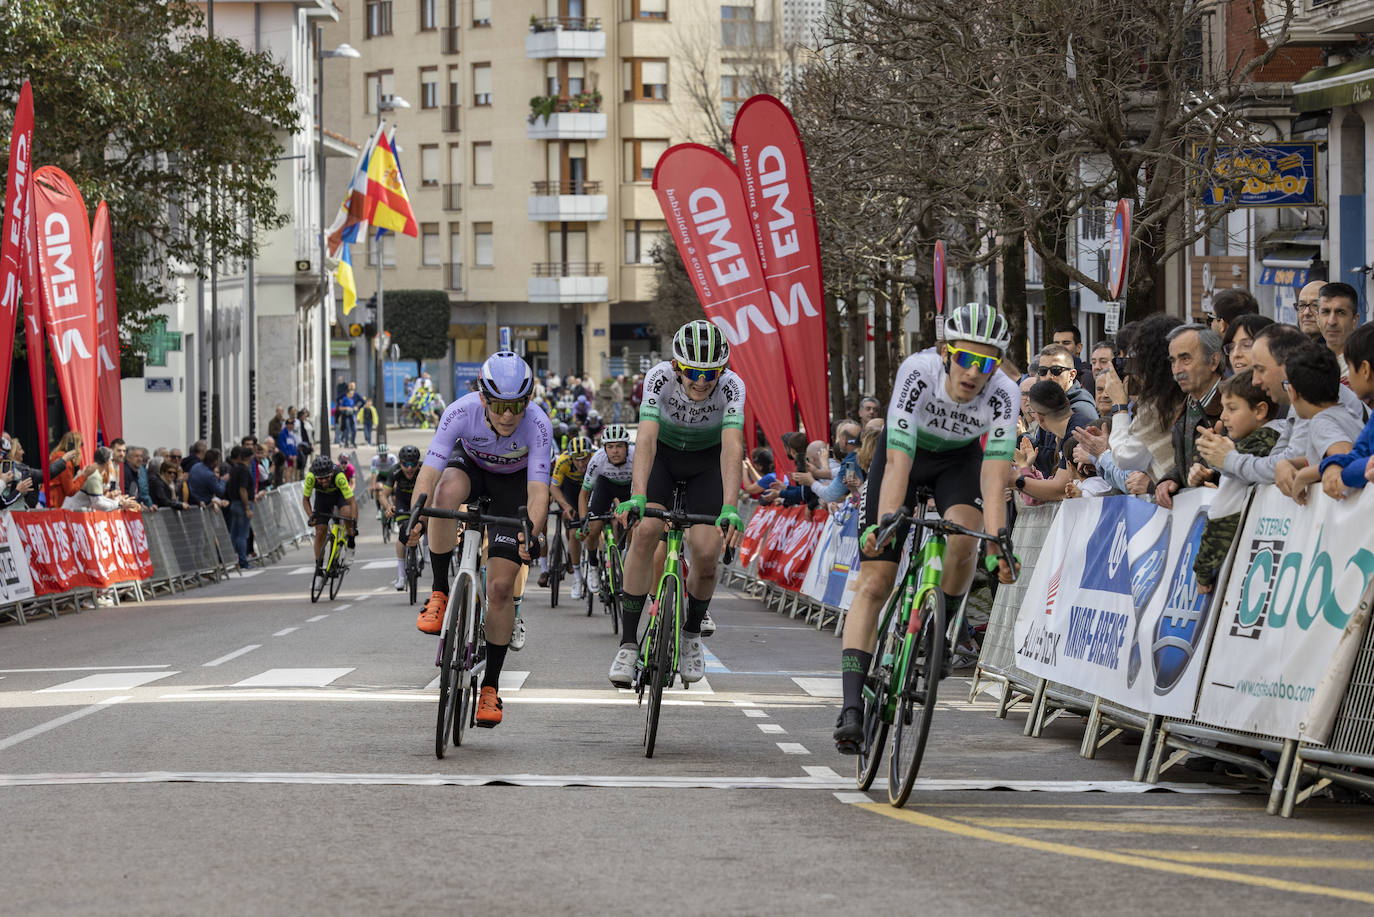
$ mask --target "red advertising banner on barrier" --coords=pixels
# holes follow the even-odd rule
[[[97,379],[97,331],[95,281],[91,263],[91,240],[86,208],[78,188],[67,174],[54,166],[43,166],[34,173],[34,200],[37,219],[39,269],[43,287],[46,327],[56,376],[70,427],[83,434],[82,463],[92,462],[98,418]]]
[[[122,437],[122,404],[120,386],[120,363],[116,292],[111,225],[107,204],[102,200],[97,208],[92,227],[92,266],[94,274],[98,335],[98,401],[99,423],[106,444]]]
[[[781,507],[773,505],[763,505],[755,509],[746,525],[739,551],[739,562],[741,567],[747,567],[760,549],[764,538]]]
[[[809,439],[829,438],[828,357],[824,312],[824,289],[813,195],[805,153],[795,122],[784,104],[771,95],[756,95],[740,108],[731,131],[737,166],[771,304],[771,313],[779,332],[793,396]]]
[[[64,592],[77,587],[103,587],[150,577],[153,571],[144,524],[137,512],[77,512],[56,510],[13,513],[9,517],[16,526],[28,560],[35,591],[39,595]]]
[[[13,122],[2,234],[0,234],[0,425],[5,420],[21,290],[26,217],[31,201],[30,187],[31,155],[34,122],[32,92],[26,80],[22,86]]]
[[[824,510],[818,510],[813,514],[803,504],[780,509],[768,531],[760,555],[758,574],[760,578],[769,580],[790,591],[800,591],[827,515]]]
[[[677,144],[659,158],[652,183],[679,253],[708,319],[720,328],[731,346],[731,367],[744,379],[746,394],[773,449],[781,449],[781,435],[794,428],[787,387],[779,382],[787,377],[782,342],[775,326],[757,247],[749,236],[750,220],[738,174],[728,158],[701,144]]]

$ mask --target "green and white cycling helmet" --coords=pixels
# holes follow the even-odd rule
[[[1004,355],[1011,342],[1009,324],[994,307],[975,302],[970,302],[953,310],[944,320],[945,340],[950,343],[962,341],[984,344],[997,348]]]
[[[710,321],[700,319],[685,323],[673,337],[672,350],[673,359],[681,366],[704,369],[719,369],[728,365],[730,348],[722,332]]]
[[[628,429],[622,424],[613,424],[607,426],[602,433],[602,443],[605,445],[616,443],[629,443],[630,439]]]

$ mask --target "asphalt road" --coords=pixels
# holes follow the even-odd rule
[[[12,914],[353,914],[442,912],[497,914],[831,914],[835,913],[1048,914],[1206,912],[1218,907],[1366,915],[1374,901],[1374,818],[1370,809],[1315,800],[1290,822],[1264,815],[1264,797],[1223,778],[1166,775],[1180,792],[1142,793],[1128,782],[1135,749],[1113,744],[1094,762],[1077,757],[1081,722],[1060,720],[1040,740],[1022,737],[1020,715],[996,720],[991,699],[967,700],[967,679],[947,681],[920,785],[905,811],[887,807],[884,792],[854,793],[851,761],[832,751],[838,641],[725,589],[718,594],[706,685],[670,695],[653,760],[642,756],[643,711],[605,679],[616,644],[605,616],[548,604],[547,591],[530,586],[525,605],[530,642],[507,662],[504,723],[494,730],[475,730],[441,762],[433,754],[435,640],[414,628],[415,610],[391,587],[390,551],[366,522],[355,562],[336,602],[309,603],[306,552],[290,553],[283,563],[182,595],[0,628],[0,856],[6,864],[2,911]],[[1042,781],[1037,793],[998,789],[1016,781]]]

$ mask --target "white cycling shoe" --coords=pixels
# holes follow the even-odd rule
[[[519,651],[524,647],[527,635],[525,623],[522,617],[517,617],[515,620],[509,644],[510,651]]]
[[[716,627],[709,611],[704,614],[700,632],[702,637],[708,637],[714,634]]]
[[[679,671],[683,682],[688,684],[697,682],[703,679],[705,674],[705,668],[704,649],[699,635],[693,635],[683,632],[679,653]]]
[[[600,571],[594,566],[588,568],[586,579],[587,587],[591,592],[600,592],[601,588],[601,582]]]
[[[638,648],[632,645],[624,645],[619,648],[609,672],[609,681],[618,688],[629,688],[633,681],[634,667],[636,658],[638,654]]]
[[[398,576],[393,583],[393,586],[396,591],[402,591],[406,589],[408,585],[406,579],[402,576]]]

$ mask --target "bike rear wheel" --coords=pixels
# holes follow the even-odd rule
[[[460,715],[467,652],[465,644],[467,599],[467,580],[459,591],[450,597],[451,609],[447,624],[442,634],[443,643],[440,656],[439,701],[436,723],[435,744],[436,758],[443,759],[454,731],[454,725]]]
[[[332,541],[327,541],[324,547],[321,556],[317,557],[316,570],[313,574],[310,594],[312,603],[317,603],[329,578],[329,572],[326,566],[326,559],[332,552]]]
[[[946,619],[943,598],[938,589],[930,588],[921,602],[919,616],[920,632],[907,634],[905,639],[910,644],[907,666],[894,722],[889,762],[889,802],[896,807],[903,807],[910,796],[922,759],[934,710],[944,656]]]
[[[583,579],[583,586],[587,605],[586,616],[591,617],[594,610],[597,591],[590,588],[589,575],[593,568],[593,564],[588,556],[589,552],[584,548],[582,560],[579,566]]]
[[[549,585],[551,592],[551,607],[558,607],[559,585],[563,576],[563,569],[564,561],[560,530],[556,535],[549,553],[548,563]]]
[[[417,600],[419,576],[420,574],[417,554],[419,548],[407,548],[406,569],[406,578],[408,587],[409,603],[413,606]]]
[[[392,527],[391,520],[385,517],[384,514],[382,522],[382,536],[384,544],[390,543],[391,539],[391,531]]]
[[[675,589],[668,589],[664,594],[658,604],[655,623],[652,630],[652,640],[649,652],[649,666],[644,677],[648,679],[649,705],[646,714],[646,726],[644,740],[646,758],[653,758],[660,715],[663,693],[673,677],[671,645],[674,641],[677,619],[677,594]]]
[[[606,573],[610,600],[607,606],[608,611],[611,615],[613,634],[619,634],[620,612],[621,567],[618,548],[613,546],[607,549],[607,556]]]
[[[879,637],[866,683],[873,691],[872,700],[865,697],[863,709],[863,737],[856,763],[856,782],[860,790],[868,791],[880,770],[891,721],[884,712],[891,701],[894,665],[901,642],[900,637],[905,634],[906,621],[894,610],[889,626]],[[901,602],[899,593],[892,598],[894,602]]]

